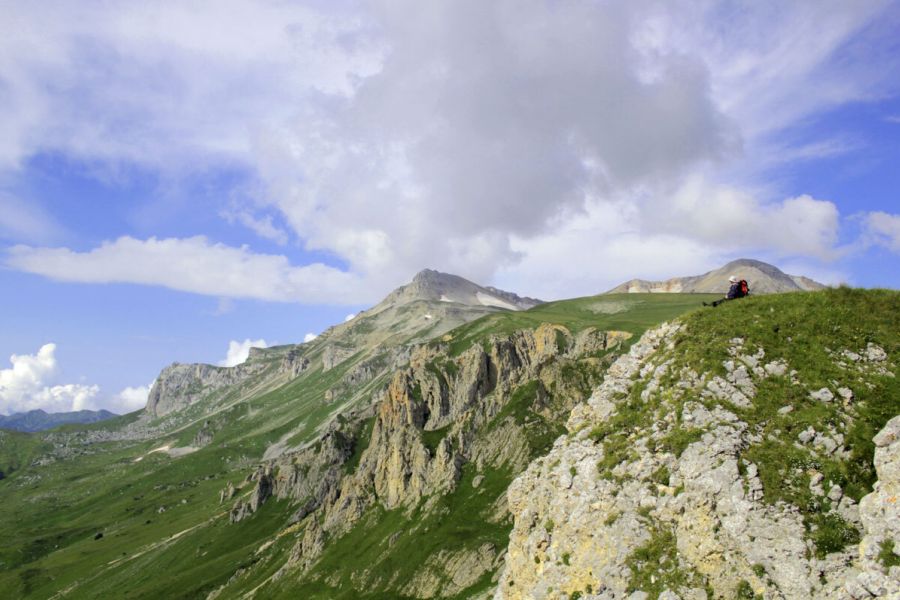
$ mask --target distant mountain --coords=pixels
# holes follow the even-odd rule
[[[7,429],[25,432],[33,432],[47,430],[65,424],[77,423],[82,424],[93,423],[119,416],[106,410],[95,411],[86,410],[58,413],[48,413],[40,409],[22,413],[15,413],[9,416],[0,416],[0,429]]]
[[[799,291],[813,291],[823,289],[827,286],[806,277],[786,274],[776,267],[761,261],[750,259],[738,259],[727,264],[720,268],[701,275],[673,278],[663,281],[652,281],[633,279],[610,290],[605,293],[725,293],[729,287],[729,277],[733,275],[741,279],[747,279],[752,294],[763,294]]]

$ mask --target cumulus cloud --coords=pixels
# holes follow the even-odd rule
[[[879,211],[867,213],[863,219],[866,240],[868,243],[882,246],[896,253],[900,253],[900,215],[887,213]]]
[[[40,409],[50,412],[64,412],[95,408],[94,401],[100,390],[97,385],[67,384],[51,385],[58,373],[58,367],[55,355],[56,345],[52,343],[44,344],[34,355],[14,355],[10,356],[11,368],[0,370],[0,412],[5,414]]]
[[[420,268],[423,261],[484,280],[497,264],[518,258],[510,245],[510,235],[531,236],[549,230],[559,219],[584,210],[585,190],[603,191],[677,173],[684,169],[725,156],[734,146],[734,127],[712,102],[707,71],[701,61],[687,56],[659,55],[654,62],[655,76],[650,80],[637,74],[639,57],[630,38],[631,13],[611,5],[600,11],[591,3],[570,3],[550,10],[544,2],[469,2],[445,3],[392,2],[380,4],[377,17],[390,48],[380,72],[363,80],[349,102],[325,105],[301,123],[265,140],[267,156],[278,155],[285,169],[266,172],[277,204],[310,247],[335,251],[365,271],[402,268],[406,273]]]
[[[816,199],[806,195],[769,202],[762,201],[759,195],[737,187],[713,183],[700,176],[687,179],[665,202],[653,201],[645,203],[644,220],[652,231],[674,233],[708,244],[726,252],[766,252],[784,255],[797,255],[828,259],[836,256],[835,246],[838,236],[840,216],[836,205],[830,201]]]
[[[344,322],[348,322],[355,318],[356,317],[356,313],[351,313],[347,315],[346,315],[344,319]]]
[[[520,262],[498,271],[497,283],[501,288],[519,290],[545,300],[591,295],[603,292],[631,278],[662,279],[681,274],[692,274],[721,265],[727,255],[708,244],[698,242],[689,237],[676,234],[648,234],[640,231],[641,214],[629,202],[599,203],[591,204],[584,214],[563,225],[561,231],[530,238],[515,238],[512,247],[522,255]]]
[[[218,363],[219,366],[228,367],[232,367],[241,364],[247,360],[251,348],[265,348],[269,346],[264,339],[255,340],[245,339],[243,342],[234,340],[230,341],[226,356],[223,360]]]
[[[485,282],[496,276],[519,281],[536,268],[535,248],[569,248],[583,237],[609,235],[623,248],[636,241],[678,245],[685,260],[749,249],[821,259],[832,258],[840,218],[834,202],[801,195],[793,199],[755,184],[776,162],[806,160],[846,151],[848,141],[798,136],[797,124],[849,102],[876,98],[896,88],[898,57],[891,53],[890,1],[756,2],[738,7],[717,2],[548,3],[541,0],[427,2],[404,0],[300,6],[247,0],[203,1],[175,5],[30,3],[0,12],[6,34],[0,42],[0,83],[7,109],[0,117],[0,165],[13,166],[42,150],[92,161],[126,161],[168,172],[195,164],[246,168],[263,190],[247,207],[224,203],[222,216],[280,244],[296,238],[306,249],[336,255],[353,275],[321,265],[291,265],[285,258],[221,246],[202,238],[167,240],[122,238],[88,252],[28,247],[14,250],[9,266],[66,280],[133,282],[220,296],[308,302],[371,301],[426,264]],[[636,210],[614,231],[590,218],[595,204],[624,202]],[[205,272],[204,265],[224,266],[222,278]],[[642,251],[621,263],[635,271]],[[149,257],[168,257],[165,274]],[[589,272],[599,276],[600,264],[587,264]],[[724,222],[711,227],[712,213]]]
[[[30,3],[0,7],[0,25],[5,33],[0,43],[0,81],[5,105],[0,121],[0,165],[15,165],[38,150],[60,151],[86,159],[123,160],[172,170],[200,162],[246,161],[254,133],[270,122],[291,117],[296,105],[318,94],[347,94],[354,88],[354,79],[377,68],[377,53],[356,33],[361,23],[336,7],[329,12],[291,3],[245,0],[201,0],[164,6],[139,3],[69,5],[63,2]]]
[[[317,334],[311,332],[307,333],[306,333],[303,339],[303,342],[306,343],[310,342],[317,338],[318,336]]]
[[[64,248],[50,248],[19,245],[10,249],[6,258],[6,265],[22,271],[38,274],[61,281],[97,283],[131,283],[162,286],[177,290],[222,297],[251,298],[274,301],[339,302],[353,303],[372,299],[370,291],[366,290],[360,277],[320,263],[301,266],[293,266],[285,256],[252,253],[246,246],[237,248],[211,242],[202,236],[183,239],[174,238],[141,240],[125,236],[86,252],[79,252]]]
[[[153,383],[143,386],[132,387],[130,386],[125,388],[115,395],[107,404],[106,408],[112,412],[119,414],[123,414],[135,411],[145,407]]]
[[[880,54],[877,68],[850,43],[885,11],[885,2],[832,3],[824,15],[816,3],[742,6],[740,18],[718,3],[701,2],[675,7],[649,1],[599,7],[593,3],[496,2],[379,3],[375,16],[388,47],[381,70],[363,79],[346,101],[312,107],[298,123],[257,139],[273,201],[308,247],[335,252],[363,272],[412,272],[426,264],[484,281],[519,268],[524,275],[537,242],[555,237],[557,248],[572,242],[558,238],[584,226],[592,202],[628,201],[644,218],[632,219],[614,234],[663,241],[673,236],[708,255],[749,252],[834,259],[840,215],[834,202],[801,195],[790,199],[754,182],[776,164],[832,156],[852,148],[852,140],[803,138],[786,132],[803,120],[850,101],[871,99],[888,88],[885,67],[898,61]],[[640,267],[639,252],[622,263],[633,270]],[[723,179],[706,175],[723,171]]]

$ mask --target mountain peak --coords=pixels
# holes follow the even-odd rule
[[[445,274],[433,269],[428,268],[424,268],[415,275],[412,280],[413,282],[426,280],[438,278]]]
[[[827,287],[804,276],[788,275],[773,265],[755,259],[741,258],[732,261],[719,268],[700,275],[681,277],[674,277],[664,281],[651,281],[636,279],[623,283],[606,293],[635,293],[639,292],[664,293],[724,293],[729,287],[728,277],[734,276],[748,281],[752,293],[759,294],[799,291],[812,291]]]
[[[542,302],[533,298],[521,297],[514,293],[487,286],[482,286],[459,276],[427,268],[418,272],[409,283],[396,289],[384,301],[390,304],[403,304],[420,300],[453,303],[474,306],[489,306],[511,310],[525,310]]]

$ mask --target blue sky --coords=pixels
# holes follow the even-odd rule
[[[58,2],[0,4],[0,254],[0,413],[29,409],[109,408],[121,412],[141,407],[158,371],[172,361],[235,364],[250,346],[299,342],[373,303],[423,267],[437,268],[528,295],[550,299],[597,293],[632,277],[661,278],[705,272],[737,257],[755,257],[828,283],[900,288],[900,3],[880,0],[793,2],[515,1],[481,2],[200,0],[180,3]]]

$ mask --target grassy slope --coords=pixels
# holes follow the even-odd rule
[[[508,333],[523,329],[532,329],[543,323],[554,323],[566,325],[574,334],[588,327],[595,327],[599,329],[627,331],[638,335],[650,327],[675,317],[699,306],[703,300],[715,299],[716,295],[702,294],[612,294],[545,303],[527,311],[512,313],[500,313],[486,316],[451,331],[450,355],[459,355],[473,343],[485,341],[490,335]]]
[[[825,515],[831,504],[810,494],[810,474],[817,471],[824,475],[826,495],[832,483],[840,485],[846,494],[857,501],[871,490],[875,479],[872,438],[890,418],[900,413],[900,366],[895,362],[900,350],[900,293],[882,290],[837,289],[814,293],[755,297],[722,305],[719,309],[698,311],[686,316],[684,329],[677,335],[673,363],[662,383],[663,389],[674,385],[682,368],[687,367],[699,373],[725,374],[724,361],[729,359],[728,349],[733,338],[743,337],[745,354],[752,354],[759,348],[765,349],[764,363],[783,358],[803,385],[793,385],[789,377],[771,377],[760,384],[751,408],[728,407],[761,434],[762,442],[750,446],[741,457],[758,465],[766,502],[785,501],[799,508],[819,558],[858,541],[858,532],[834,514]],[[602,476],[614,478],[608,471],[631,453],[628,436],[636,430],[648,428],[663,416],[660,411],[682,414],[681,406],[644,402],[640,397],[642,386],[637,385],[613,419],[593,431],[593,437],[604,444],[606,458],[599,466]],[[835,352],[864,350],[870,342],[881,347],[894,358],[893,375],[862,374],[836,366]],[[799,434],[810,426],[820,432],[832,427],[843,434],[851,456],[846,460],[821,455],[795,443]],[[679,453],[704,432],[677,428],[656,449]],[[809,398],[809,391],[827,387],[833,391],[845,385],[854,391],[854,400],[846,406],[839,400],[824,402]],[[785,415],[777,412],[788,404],[793,409]],[[691,397],[712,407],[718,402]]]
[[[132,589],[139,593],[180,597],[171,590],[181,586],[186,597],[216,581],[219,585],[248,559],[254,550],[284,524],[289,508],[267,509],[272,519],[270,526],[259,527],[256,519],[230,527],[226,513],[234,501],[218,505],[218,493],[229,481],[239,485],[268,446],[286,434],[292,444],[313,439],[315,426],[336,408],[321,401],[322,395],[343,373],[346,367],[327,372],[313,371],[276,390],[230,408],[212,418],[216,431],[214,444],[179,459],[148,451],[163,444],[189,445],[203,421],[185,428],[177,434],[146,442],[113,442],[88,446],[91,454],[37,468],[27,468],[42,446],[39,437],[15,433],[0,439],[0,469],[9,475],[0,484],[0,587],[25,596],[44,597],[78,579],[83,581],[68,597],[97,597],[101,590]],[[205,547],[202,571],[182,569],[185,557],[198,558],[193,549]],[[127,559],[102,570],[102,576],[83,582],[85,571],[118,559]],[[197,525],[202,525],[170,543],[154,546],[169,537]],[[150,573],[164,568],[166,577],[135,577],[135,570]],[[29,514],[26,527],[20,522],[23,508]],[[92,539],[97,532],[105,533],[101,540]],[[153,547],[137,559],[130,558]],[[209,522],[211,515],[223,515]]]
[[[19,466],[0,485],[0,588],[15,597],[46,597],[73,585],[67,597],[93,598],[112,594],[130,597],[194,597],[225,582],[238,569],[256,560],[253,552],[283,526],[292,510],[286,503],[270,502],[262,512],[237,525],[229,525],[224,513],[232,503],[218,504],[218,492],[229,481],[240,483],[268,445],[286,435],[291,445],[311,440],[317,426],[337,408],[322,401],[322,396],[354,362],[350,361],[326,373],[312,371],[278,389],[237,404],[211,417],[216,433],[213,444],[178,459],[157,452],[136,463],[133,459],[166,442],[188,445],[203,420],[172,436],[142,443],[120,442],[91,445],[91,454],[41,467],[28,466],[38,451],[36,437],[7,436],[0,440],[0,463]],[[546,322],[560,323],[576,331],[588,326],[637,332],[696,307],[704,296],[596,296],[551,303],[526,312],[492,314],[454,331],[454,348],[459,351],[493,333],[508,332]],[[423,527],[407,541],[379,551],[385,569],[392,572],[416,556],[424,539],[433,547],[469,536],[473,524],[464,517],[486,509],[505,488],[511,474],[497,474],[475,494],[471,485],[446,500],[451,517],[425,534]],[[380,547],[384,538],[369,538],[364,530],[334,543],[326,557],[352,556],[363,542]],[[290,535],[278,540],[262,559],[272,563],[259,571],[260,578],[277,567],[277,559],[291,547]],[[489,539],[503,544],[509,528],[485,533]],[[88,427],[97,430],[116,426],[109,422]],[[374,519],[389,531],[391,520]],[[98,531],[105,537],[93,540]]]

